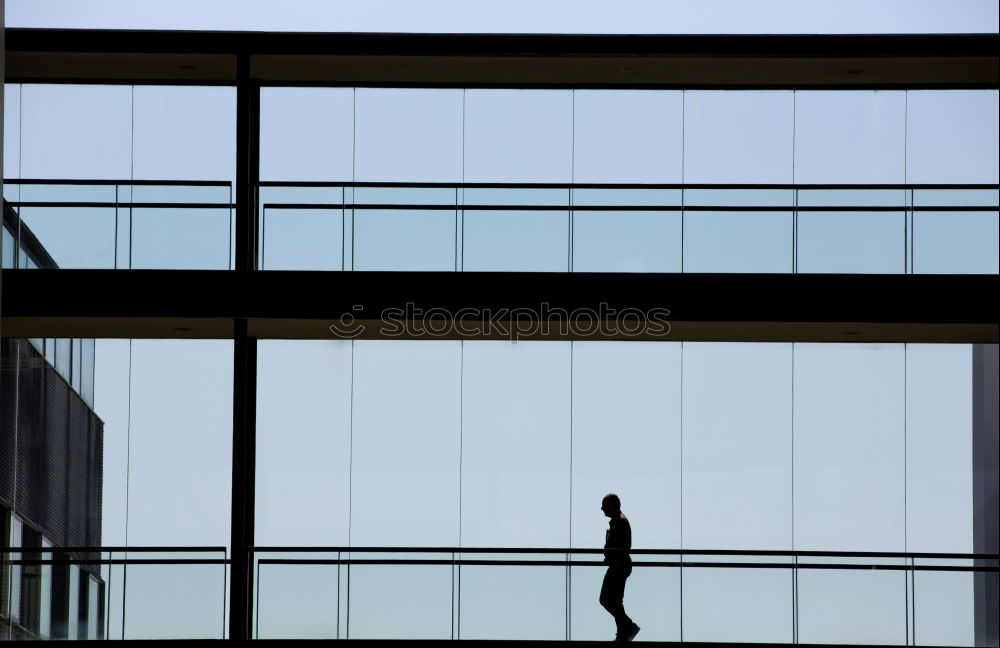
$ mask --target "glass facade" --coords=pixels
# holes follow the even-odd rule
[[[234,539],[235,492],[251,490],[250,621],[253,638],[596,640],[609,637],[611,621],[599,608],[605,493],[616,492],[632,522],[635,568],[625,600],[648,640],[975,646],[982,583],[996,588],[996,559],[977,557],[984,507],[975,485],[992,477],[976,462],[997,394],[982,396],[981,358],[995,358],[997,344],[873,342],[683,341],[442,339],[251,339],[250,388],[234,380],[247,339],[57,338],[41,329],[30,338],[4,338],[1,492],[4,537],[0,633],[4,638],[155,639],[227,638],[240,548]],[[348,272],[588,273],[874,275],[998,275],[998,94],[996,90],[638,90],[393,87],[264,87],[260,88],[259,178],[250,212],[260,235],[254,269]],[[227,85],[19,83],[5,85],[2,268],[13,270],[236,270],[237,89]]]

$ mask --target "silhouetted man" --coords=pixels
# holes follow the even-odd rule
[[[607,494],[602,501],[601,510],[609,519],[609,529],[606,533],[605,552],[605,562],[609,567],[605,575],[600,595],[600,604],[614,617],[617,628],[616,641],[631,641],[641,629],[626,614],[623,605],[625,583],[632,570],[632,562],[627,550],[631,548],[631,531],[629,521],[621,511],[620,498],[615,494]]]

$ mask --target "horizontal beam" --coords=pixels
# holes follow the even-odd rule
[[[298,84],[494,87],[818,87],[998,87],[1000,36],[991,34],[898,35],[602,35],[282,33],[8,29],[6,81],[61,81],[235,83],[237,54],[250,55],[250,76],[265,83]]]
[[[5,270],[2,275],[2,335],[15,337],[232,338],[234,320],[247,320],[249,335],[261,338],[356,339],[608,339],[737,341],[855,341],[997,343],[1000,338],[1000,310],[987,296],[1000,289],[1000,277],[993,275],[788,275],[564,273],[344,272],[259,271],[255,272],[135,270]]]

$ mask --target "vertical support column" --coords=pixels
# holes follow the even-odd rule
[[[973,477],[974,553],[997,553],[1000,549],[998,538],[1000,511],[1000,471],[997,466],[1000,461],[1000,427],[998,423],[998,372],[1000,365],[997,344],[974,344],[973,349]],[[1000,586],[997,572],[975,572],[975,646],[997,646],[1000,639],[998,620],[1000,613]],[[977,565],[996,567],[996,561],[976,561]]]
[[[231,553],[232,558],[231,579],[232,584],[230,606],[229,637],[232,641],[252,638],[253,561],[248,549],[254,545],[255,480],[255,432],[257,340],[247,335],[247,321],[239,318],[235,323],[234,340],[232,502]]]
[[[229,621],[229,637],[232,641],[252,638],[252,603],[253,599],[252,558],[248,550],[254,543],[256,415],[256,385],[257,341],[248,335],[247,320],[239,316],[234,319],[232,482],[231,527],[231,591]],[[259,167],[259,84],[251,80],[249,52],[238,54],[237,113],[236,227],[234,258],[234,271],[246,280],[256,270],[258,245],[256,208]]]

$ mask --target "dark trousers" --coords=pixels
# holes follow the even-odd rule
[[[610,566],[604,578],[600,595],[600,604],[614,617],[618,633],[623,634],[627,632],[632,628],[633,622],[626,614],[623,605],[623,598],[626,581],[633,569],[629,564],[621,566]]]

